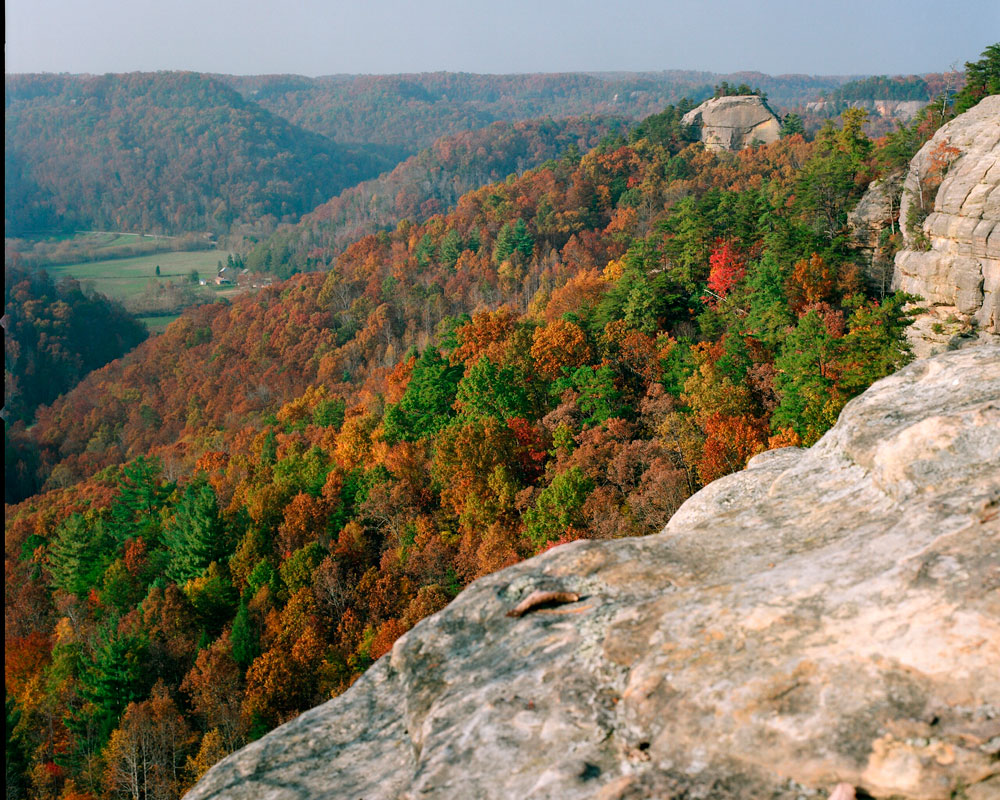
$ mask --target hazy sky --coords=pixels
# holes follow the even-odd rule
[[[624,0],[620,3],[588,0],[366,0],[290,0],[282,2],[251,0],[6,0],[6,72],[111,72],[176,69],[243,74],[276,73],[321,74],[437,71],[500,72],[697,69],[719,72],[754,70],[771,73],[858,74],[941,71],[978,57],[984,47],[1000,39],[1000,0]]]

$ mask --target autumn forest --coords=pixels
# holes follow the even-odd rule
[[[768,449],[815,444],[850,399],[912,358],[904,334],[917,298],[891,293],[878,277],[901,243],[899,219],[870,247],[852,237],[847,216],[872,181],[900,172],[940,125],[1000,86],[996,45],[967,66],[965,86],[946,87],[939,76],[858,80],[708,74],[510,76],[244,77],[167,73],[102,76],[6,76],[5,649],[7,796],[68,800],[177,798],[219,759],[347,688],[399,637],[477,578],[569,541],[656,534],[689,495]],[[29,244],[40,237],[104,228],[175,235],[210,232],[224,262],[274,278],[269,284],[189,308],[154,336],[116,301],[71,279],[53,280],[32,260]],[[681,117],[725,82],[763,93],[785,123],[779,140],[734,152],[707,149]],[[850,101],[887,94],[902,100],[940,98],[907,122],[877,120]],[[823,95],[827,116],[805,106]]]

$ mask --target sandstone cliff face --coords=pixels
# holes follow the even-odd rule
[[[768,144],[778,140],[781,126],[779,120],[759,96],[751,95],[722,97],[711,99],[684,115],[682,122],[687,125],[698,125],[701,131],[701,140],[710,149],[738,151],[756,142]]]
[[[993,95],[942,127],[912,160],[904,186],[900,216],[905,232],[905,249],[896,254],[893,287],[922,296],[941,318],[950,318],[971,323],[981,330],[1000,334],[1000,189],[1000,96]],[[932,211],[917,231],[905,229],[913,208],[940,177],[943,171],[944,177],[937,192]]]
[[[732,798],[785,800],[825,796],[841,780],[881,798],[997,798],[1000,787],[1000,347],[988,345],[917,361],[848,404],[835,428],[810,450],[789,448],[758,455],[745,470],[715,482],[686,502],[660,535],[640,539],[572,543],[478,581],[441,612],[421,622],[344,695],[303,715],[217,765],[189,795],[189,799],[303,800],[307,798]],[[506,613],[536,590],[560,590],[579,594],[579,601],[535,609],[516,619]]]
[[[863,254],[862,268],[870,286],[882,295],[889,290],[893,275],[893,260],[880,243],[882,232],[889,228],[893,234],[899,230],[897,226],[900,208],[900,199],[904,174],[899,172],[887,176],[883,179],[872,182],[853,210],[848,213],[847,219],[852,245]]]

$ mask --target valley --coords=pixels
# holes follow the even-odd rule
[[[465,769],[452,755],[474,682],[491,698],[479,715],[503,726],[536,725],[535,709],[549,709],[555,746],[587,757],[540,761],[513,738],[481,749],[482,758],[517,765],[501,777],[483,765],[474,796],[591,797],[682,796],[824,796],[836,775],[874,796],[929,799],[866,758],[887,730],[905,730],[902,686],[947,687],[861,655],[815,671],[797,655],[770,672],[755,664],[750,641],[773,622],[809,652],[810,605],[795,573],[829,542],[865,565],[866,535],[836,529],[842,491],[856,517],[875,506],[886,549],[911,491],[956,504],[966,475],[982,476],[986,449],[934,440],[932,452],[975,452],[931,486],[907,449],[928,427],[914,416],[890,427],[886,386],[942,416],[953,371],[987,376],[944,426],[960,444],[988,428],[992,350],[943,355],[940,368],[911,363],[916,347],[944,350],[998,337],[993,237],[976,233],[994,224],[1000,45],[993,45],[955,76],[821,76],[699,72],[245,76],[189,72],[6,75],[5,655],[8,796],[56,800],[255,796],[276,786],[282,797],[337,796],[349,785],[377,797],[413,790],[447,798]],[[701,680],[728,710],[722,659],[738,663],[746,694],[790,719],[812,674],[837,685],[864,660],[877,702],[844,701],[861,719],[828,753],[834,722],[811,739],[808,764],[752,710],[715,714]],[[893,571],[904,626],[907,591],[953,591],[975,536],[953,557],[932,531],[943,515],[928,499],[907,531],[942,552],[921,580]],[[299,754],[271,731],[285,737],[315,722],[350,763],[318,778],[293,759],[256,758],[269,747]],[[955,793],[996,760],[974,751],[921,769]],[[912,334],[927,302],[953,319],[954,337],[928,345]],[[939,711],[949,747],[982,736],[964,711]],[[708,771],[689,770],[684,749],[707,730],[718,742]],[[509,619],[497,611],[539,589],[564,599]],[[498,632],[536,624],[515,658]],[[660,718],[674,712],[690,741],[667,744]],[[996,498],[960,512],[987,531]],[[769,575],[786,591],[788,615],[767,606]],[[920,103],[894,120],[863,101]],[[794,787],[743,747],[746,741],[800,782]],[[604,597],[615,596],[578,627],[564,621]],[[908,701],[928,737],[933,702]],[[491,670],[508,661],[519,665],[510,692]],[[787,466],[810,483],[769,488]],[[879,582],[866,574],[855,581],[871,605]],[[655,631],[661,612],[684,637]],[[831,595],[840,591],[836,568],[823,566]],[[836,614],[865,614],[837,594]],[[878,424],[891,448],[865,438]],[[766,494],[777,510],[758,527]],[[565,687],[566,703],[542,690]]]

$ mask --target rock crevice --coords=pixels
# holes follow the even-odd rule
[[[639,539],[571,543],[473,583],[449,607],[416,625],[343,696],[299,717],[215,766],[189,795],[190,800],[342,798],[574,798],[707,797],[785,800],[823,796],[841,781],[880,797],[944,800],[962,789],[970,799],[996,796],[1000,782],[1000,600],[1000,346],[985,345],[913,363],[849,403],[835,427],[810,450],[788,448],[759,455],[743,471],[714,482],[685,503],[661,534]],[[564,592],[563,600],[514,617],[507,614],[536,590]]]

